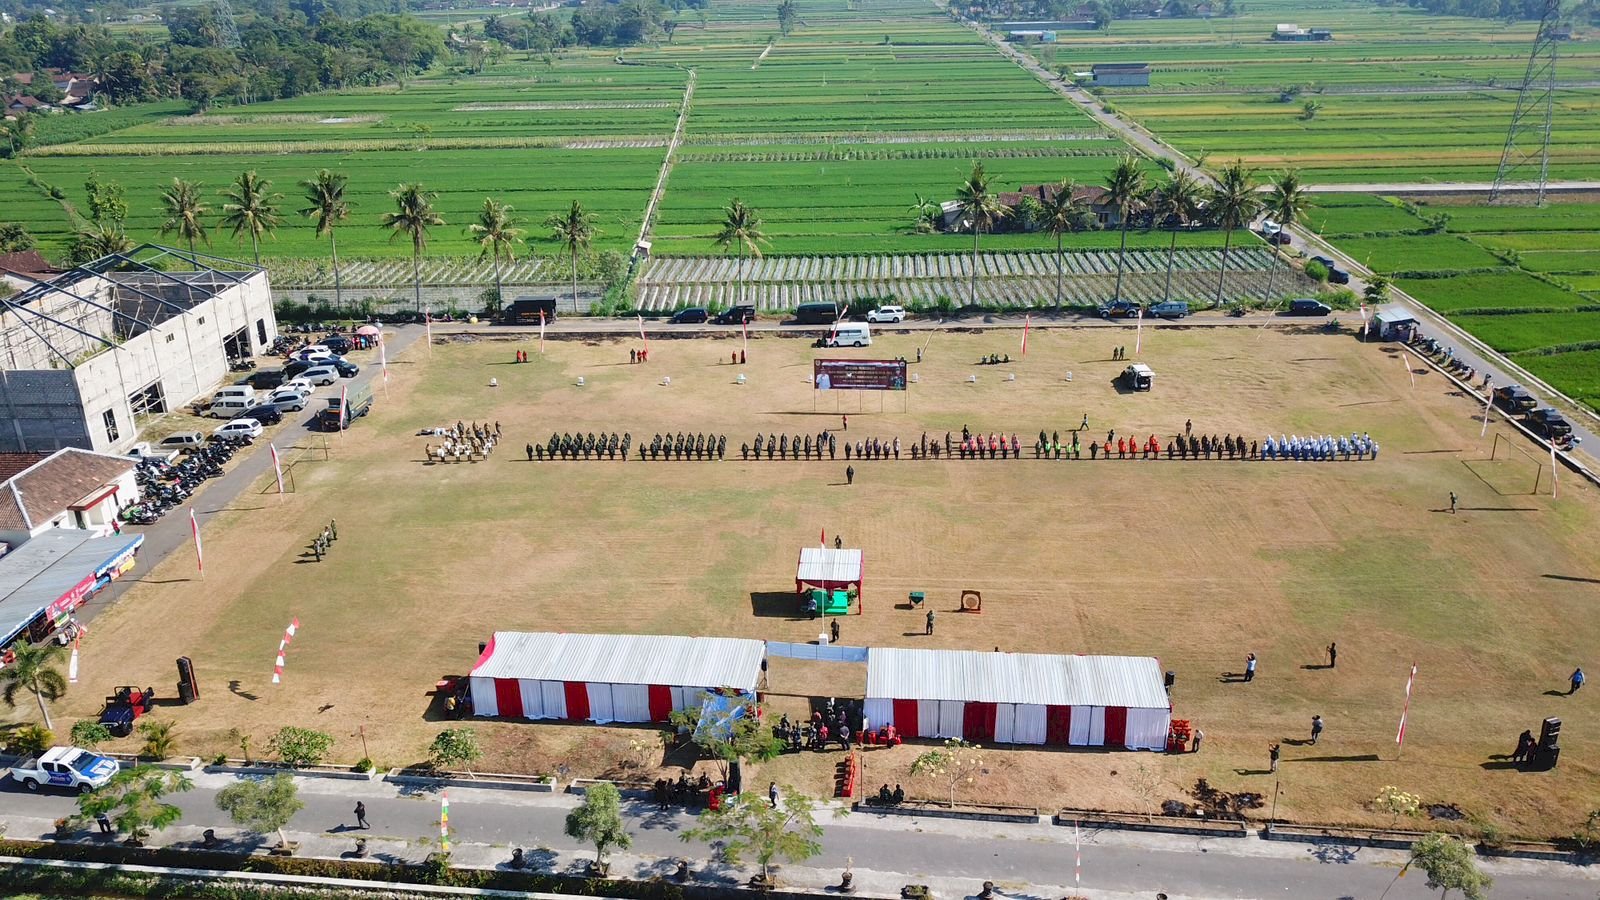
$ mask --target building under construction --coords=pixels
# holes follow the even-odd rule
[[[116,454],[132,444],[145,417],[183,407],[230,376],[230,359],[258,354],[277,337],[267,271],[257,266],[154,245],[144,245],[73,268],[0,301],[0,452],[53,451],[67,446]]]

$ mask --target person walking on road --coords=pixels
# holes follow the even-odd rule
[[[925,634],[929,636],[934,634],[935,615],[933,610],[930,609],[926,615],[926,623]]]
[[[1249,653],[1247,656],[1244,680],[1247,683],[1252,682],[1256,672],[1257,664],[1257,659],[1255,653]]]
[[[1315,745],[1319,742],[1320,736],[1324,729],[1323,721],[1321,715],[1314,715],[1312,720],[1310,744]]]
[[[370,826],[366,819],[366,809],[363,802],[358,801],[354,809],[354,813],[358,828],[369,830]]]
[[[1577,692],[1583,685],[1586,679],[1584,674],[1581,668],[1576,668],[1570,677],[1570,684],[1568,694],[1569,696]]]
[[[847,484],[853,485],[853,481],[855,472],[852,466],[847,466],[846,472]]]
[[[1269,747],[1269,758],[1270,760],[1269,773],[1277,773],[1281,752],[1280,744],[1274,743]]]

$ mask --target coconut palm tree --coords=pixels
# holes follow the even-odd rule
[[[1285,230],[1299,223],[1304,217],[1311,203],[1311,196],[1302,183],[1298,170],[1289,170],[1273,180],[1264,204],[1267,214]],[[1272,242],[1275,266],[1270,270],[1265,299],[1270,303],[1278,264],[1282,261],[1281,246],[1276,239]]]
[[[502,254],[509,261],[514,259],[514,244],[524,231],[518,227],[522,220],[512,214],[512,207],[491,198],[486,198],[475,223],[468,225],[467,232],[481,246],[480,261],[486,254],[493,257],[495,284],[495,298],[490,310],[497,312],[502,301],[501,264]]]
[[[975,164],[968,178],[958,190],[956,200],[963,225],[972,229],[974,240],[971,270],[969,276],[969,304],[976,306],[976,282],[978,267],[979,240],[982,232],[991,228],[1002,219],[1009,215],[1010,211],[991,190],[991,179],[980,162]]]
[[[1134,209],[1141,204],[1146,191],[1146,177],[1136,157],[1129,154],[1121,157],[1107,180],[1106,193],[1102,200],[1103,205],[1116,210],[1120,221],[1120,240],[1113,300],[1121,300],[1120,292],[1123,276],[1127,234]]]
[[[222,225],[230,228],[235,239],[243,232],[248,233],[252,244],[255,264],[259,266],[261,261],[259,247],[260,238],[274,231],[281,221],[277,205],[282,195],[270,193],[271,181],[259,177],[253,169],[241,174],[229,188],[221,192],[228,202],[223,205]]]
[[[1061,182],[1055,188],[1055,193],[1043,202],[1042,227],[1056,238],[1056,256],[1057,270],[1055,306],[1059,311],[1063,297],[1063,234],[1085,230],[1094,219],[1084,198],[1076,196],[1080,186],[1070,179]]]
[[[45,700],[55,701],[67,691],[67,682],[58,669],[64,650],[59,644],[32,645],[25,640],[16,643],[13,648],[15,659],[0,671],[0,698],[13,709],[18,691],[25,690],[35,695],[46,729],[54,729]]]
[[[714,238],[714,242],[725,249],[737,247],[739,255],[739,304],[744,305],[744,290],[747,272],[743,264],[746,250],[755,258],[761,258],[761,245],[768,242],[762,230],[763,223],[757,211],[747,206],[739,198],[733,198],[724,211],[724,221],[720,230]]]
[[[391,241],[403,235],[409,237],[412,243],[413,275],[416,306],[419,313],[422,308],[420,293],[420,256],[426,247],[428,228],[446,224],[444,219],[434,210],[433,203],[436,193],[425,190],[420,183],[403,183],[389,193],[397,208],[380,216],[380,224],[392,231]]]
[[[192,257],[195,252],[197,238],[210,246],[209,236],[201,218],[210,210],[202,201],[200,184],[174,178],[170,187],[164,191],[161,197],[161,210],[167,217],[160,226],[159,233],[164,236],[175,232],[187,242]]]
[[[342,306],[342,287],[335,232],[336,227],[348,219],[353,203],[345,198],[347,175],[323,169],[314,177],[301,182],[307,204],[299,213],[315,222],[317,237],[326,236],[330,241],[331,260],[335,280],[336,306]]]
[[[1220,262],[1218,284],[1215,301],[1217,306],[1221,307],[1224,290],[1227,260],[1230,250],[1232,233],[1252,220],[1260,209],[1260,200],[1257,196],[1253,170],[1244,166],[1241,160],[1237,160],[1223,169],[1217,185],[1210,190],[1207,213],[1217,226],[1224,230],[1225,240]]]
[[[1173,172],[1167,181],[1155,188],[1152,194],[1151,202],[1156,224],[1168,224],[1173,231],[1169,247],[1163,296],[1164,301],[1171,299],[1171,285],[1177,237],[1180,230],[1192,222],[1199,211],[1201,200],[1201,185],[1188,170],[1180,168]]]
[[[595,226],[593,215],[584,209],[579,201],[574,200],[567,212],[551,214],[544,223],[552,232],[553,239],[564,246],[569,253],[571,264],[573,310],[578,312],[577,285],[577,263],[579,253],[587,249],[599,231]]]

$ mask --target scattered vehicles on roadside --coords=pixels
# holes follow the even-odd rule
[[[757,316],[755,304],[737,304],[720,313],[711,320],[712,324],[727,325],[742,325],[755,320]]]
[[[824,342],[826,347],[861,347],[870,346],[871,342],[870,328],[866,323],[840,323]]]
[[[87,793],[104,785],[120,771],[120,763],[115,759],[97,755],[81,748],[69,746],[53,747],[40,756],[28,759],[9,769],[10,776],[33,792],[47,786]]]
[[[1308,298],[1291,299],[1285,313],[1290,316],[1328,316],[1333,311],[1331,307],[1317,300]]]
[[[669,324],[697,324],[707,322],[710,317],[708,311],[703,307],[690,307],[677,311],[669,320]]]
[[[254,438],[260,436],[263,430],[263,426],[258,420],[250,418],[238,418],[212,431],[212,440],[236,440],[242,438]]]
[[[1318,255],[1310,257],[1309,262],[1315,262],[1321,265],[1327,270],[1329,282],[1335,284],[1348,284],[1350,279],[1349,273],[1338,266],[1334,260],[1328,257]]]
[[[1140,314],[1141,306],[1137,302],[1125,300],[1118,300],[1101,304],[1097,309],[1098,314],[1104,319],[1121,318],[1134,318]]]
[[[812,302],[800,304],[797,308],[794,321],[798,324],[831,324],[839,319],[839,311],[835,304],[830,302]]]
[[[1519,385],[1513,384],[1495,387],[1493,394],[1493,402],[1503,409],[1513,413],[1524,414],[1532,411],[1538,408],[1538,401],[1532,394]]]
[[[1525,421],[1535,433],[1550,439],[1557,439],[1562,438],[1572,433],[1572,427],[1559,410],[1551,407],[1547,407],[1534,410],[1528,413]]]
[[[1264,239],[1270,244],[1281,246],[1285,246],[1292,243],[1292,237],[1287,231],[1280,230],[1270,234],[1264,235]]]
[[[1135,363],[1127,366],[1121,376],[1125,385],[1133,391],[1148,391],[1152,389],[1154,373],[1148,365],[1141,363]]]
[[[877,307],[866,314],[866,321],[870,323],[901,323],[905,317],[905,311],[902,306],[894,305]]]
[[[1172,319],[1182,319],[1189,314],[1189,304],[1185,301],[1167,301],[1154,304],[1147,309],[1147,316]]]

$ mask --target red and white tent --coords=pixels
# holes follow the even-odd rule
[[[841,590],[856,589],[859,596],[862,587],[863,555],[861,549],[836,549],[820,547],[808,547],[801,550],[797,567],[796,582],[796,594],[804,594],[808,589]]]
[[[756,692],[765,643],[755,640],[700,637],[496,632],[468,677],[475,715],[511,718],[585,720],[596,722],[665,722],[673,711],[697,707],[702,691],[726,687],[744,695]]]
[[[979,744],[1002,743],[1124,747],[1128,749],[1164,750],[1170,721],[1170,705],[1158,660],[1150,657],[1087,656],[882,648],[869,648],[865,715],[873,727],[891,723],[903,737],[960,738]]]

